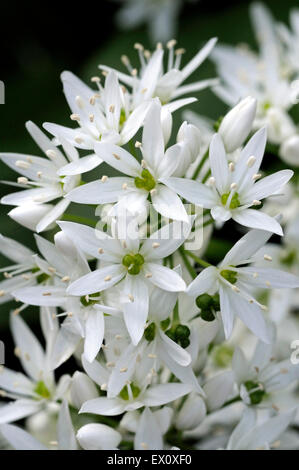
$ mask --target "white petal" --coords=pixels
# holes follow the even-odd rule
[[[57,174],[61,176],[70,175],[79,175],[86,172],[90,171],[95,168],[99,166],[102,162],[102,159],[100,158],[95,154],[93,154],[83,157],[76,161],[74,161],[66,165],[58,170]]]
[[[191,283],[186,289],[186,293],[191,296],[198,296],[208,292],[215,284],[217,276],[217,272],[215,267],[211,266],[201,271],[201,272]]]
[[[253,186],[246,194],[244,201],[242,199],[242,204],[250,203],[254,200],[260,200],[269,196],[273,194],[278,193],[281,189],[292,177],[294,173],[290,170],[282,170],[266,177],[255,183]]]
[[[70,395],[70,402],[76,409],[80,409],[84,402],[98,397],[99,395],[98,390],[94,382],[84,373],[76,371],[73,376],[71,382],[70,391],[69,389]]]
[[[215,134],[212,139],[210,146],[209,154],[209,158],[212,174],[216,181],[216,186],[219,190],[221,194],[226,192],[229,180],[229,175],[228,162],[222,140],[220,134]]]
[[[34,252],[20,243],[11,238],[5,237],[0,234],[0,251],[3,255],[11,260],[15,261],[17,263],[22,263],[27,260],[30,260]]]
[[[148,388],[144,394],[143,398],[143,402],[145,406],[160,406],[173,401],[187,394],[191,391],[192,387],[186,384],[172,383],[162,384],[154,385]]]
[[[13,208],[8,214],[11,218],[19,224],[29,229],[29,230],[36,231],[36,227],[40,220],[48,213],[52,210],[54,206],[49,204],[31,204],[33,205],[20,206]],[[54,227],[54,223],[53,226],[48,226],[47,228],[48,230]]]
[[[186,285],[183,279],[174,271],[164,266],[153,263],[146,263],[146,270],[153,275],[149,279],[153,284],[160,288],[168,291],[175,292],[183,291],[186,289]]]
[[[58,421],[58,438],[59,450],[77,450],[78,446],[76,440],[75,434],[70,415],[68,403],[65,399],[60,408],[59,416]]]
[[[102,291],[109,288],[115,284],[123,278],[125,274],[125,270],[123,266],[115,264],[116,265],[107,266],[103,268],[99,269],[80,278],[71,284],[67,290],[70,295],[79,295],[81,296],[98,292]]]
[[[166,186],[160,184],[155,187],[156,192],[151,196],[152,200],[153,206],[157,212],[170,219],[181,220],[187,223],[189,222],[189,218],[182,202],[175,192],[170,189]]]
[[[38,412],[41,408],[41,403],[37,401],[33,400],[25,399],[20,399],[0,407],[0,424],[7,423],[19,420],[29,416]]]
[[[270,232],[263,230],[250,230],[247,234],[242,237],[231,249],[226,255],[221,264],[222,266],[231,265],[237,266],[246,260],[250,259],[260,248],[264,246],[267,241],[268,241],[272,234]]]
[[[148,313],[149,304],[148,285],[138,276],[133,276],[127,275],[124,292],[128,296],[128,302],[123,304],[124,320],[132,341],[134,345],[137,345],[143,335]],[[129,300],[129,296],[132,296],[133,301]]]
[[[0,388],[13,393],[28,395],[33,395],[33,391],[34,385],[24,374],[11,370],[4,366],[0,373]]]
[[[134,450],[159,450],[163,449],[163,442],[162,433],[157,421],[154,415],[149,408],[145,408],[143,412],[139,421],[134,441]]]
[[[105,397],[101,397],[85,402],[81,408],[79,413],[90,413],[102,415],[107,416],[113,416],[121,414],[124,412],[126,405],[123,400],[117,398],[113,398],[109,399]]]
[[[100,180],[95,181],[76,188],[69,192],[66,197],[71,201],[80,203],[85,204],[104,204],[113,202],[117,202],[129,189],[123,189],[124,184],[127,186],[132,185],[133,182],[131,178],[123,177],[113,177],[104,182]]]
[[[142,170],[140,165],[138,161],[128,152],[124,149],[118,146],[113,144],[103,143],[96,143],[95,146],[95,151],[97,155],[101,158],[108,164],[122,173],[134,177],[139,176]]]
[[[4,424],[0,426],[0,432],[3,436],[15,450],[47,450],[47,448],[37,440],[30,434],[19,427],[14,425],[8,424]]]
[[[217,38],[211,38],[205,45],[194,57],[182,70],[183,77],[184,81],[191,73],[197,69],[210,53],[214,47],[216,42],[217,42]]]
[[[219,289],[221,315],[223,323],[225,338],[228,339],[231,335],[233,328],[234,320],[234,316],[235,312],[233,310],[230,305],[230,299],[228,294],[227,291],[229,290],[223,287],[221,285]]]
[[[65,288],[56,287],[50,286],[34,286],[30,287],[25,287],[17,290],[12,293],[18,300],[22,302],[30,305],[45,306],[55,306],[59,307],[64,305],[66,300],[66,293]]]
[[[103,341],[105,324],[104,326],[104,317],[103,313],[99,310],[93,309],[89,311],[85,327],[85,331],[84,354],[88,362],[92,362],[94,360],[100,349]]]
[[[215,221],[224,222],[228,220],[232,217],[230,210],[222,206],[214,206],[211,210],[211,215]]]
[[[12,332],[15,344],[19,348],[20,352],[20,360],[25,371],[36,381],[40,380],[41,373],[44,373],[45,365],[46,364],[44,352],[40,344],[34,335],[26,324],[20,316],[11,315],[10,319]]]
[[[54,207],[41,218],[36,227],[36,232],[39,233],[43,231],[48,230],[53,223],[61,217],[66,210],[69,205],[69,201],[65,199],[63,199],[57,203]]]
[[[202,206],[206,208],[210,208],[214,206],[216,202],[215,196],[213,192],[209,187],[198,182],[183,178],[171,177],[166,178],[161,178],[161,180],[164,184],[177,193],[185,199],[199,206]]]
[[[115,449],[119,444],[121,440],[121,434],[115,430],[108,426],[103,424],[97,423],[90,423],[80,428],[77,433],[77,438],[82,448],[86,450],[106,450]]]
[[[234,379],[234,375],[232,371],[226,371],[216,375],[207,381],[203,387],[203,389],[206,395],[206,402],[208,410],[212,411],[221,408],[224,403],[228,400],[233,391]]]
[[[265,213],[259,210],[247,209],[242,211],[234,211],[232,214],[232,218],[237,222],[245,226],[256,229],[266,230],[282,236],[283,232],[281,227],[279,223],[275,218],[271,217]]]
[[[2,198],[1,201],[2,204],[14,205],[18,206],[37,203],[45,203],[53,200],[57,198],[62,196],[62,188],[57,185],[52,185],[54,186],[49,186],[41,188],[27,189],[10,194],[7,195]]]
[[[143,130],[142,143],[142,149],[143,157],[147,162],[152,169],[156,172],[164,155],[164,141],[162,128],[161,123],[161,105],[159,101],[154,100],[150,107],[146,117]]]

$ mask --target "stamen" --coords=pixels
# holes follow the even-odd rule
[[[127,372],[128,368],[126,367],[124,367],[120,369],[120,372],[123,373]]]
[[[252,205],[257,206],[261,205],[263,203],[259,200],[253,200],[252,203]]]
[[[75,101],[77,105],[79,108],[83,108],[84,106],[84,102],[83,102],[81,97],[78,94],[75,99]]]
[[[256,181],[261,178],[262,175],[260,174],[254,174],[252,177],[253,180]]]
[[[66,282],[70,281],[70,277],[68,276],[64,276],[61,280],[63,281],[61,282]]]
[[[108,176],[104,175],[103,175],[101,179],[101,180],[104,184],[108,179]]]
[[[125,182],[122,186],[122,189],[125,190],[128,188],[128,184],[126,183]]]
[[[99,248],[98,251],[99,254],[103,254],[104,252],[103,248]]]
[[[160,243],[156,242],[155,241],[152,245],[152,246],[154,249],[159,247],[160,245]]]
[[[147,278],[151,278],[152,277],[152,273],[146,273],[145,276]]]
[[[256,157],[252,156],[251,155],[247,161],[247,166],[250,168],[253,166],[256,161]]]
[[[264,257],[265,260],[271,262],[272,261],[272,257],[269,255],[265,254]]]
[[[94,76],[92,77],[91,78],[91,82],[95,83],[99,83],[101,80],[99,76]]]
[[[105,277],[104,280],[106,282],[107,282],[109,281],[113,278],[109,275]]]
[[[94,121],[94,114],[89,114],[89,120],[92,124]]]
[[[109,112],[114,113],[115,111],[115,105],[111,105],[109,108]]]
[[[80,115],[78,114],[71,114],[70,117],[71,120],[76,121],[80,121]]]
[[[235,170],[235,164],[232,162],[230,162],[229,165],[229,171],[232,172]]]
[[[137,141],[135,143],[135,148],[141,148],[142,146],[141,142]]]
[[[30,167],[30,163],[23,160],[18,160],[15,162],[15,166],[22,169],[28,169]]]
[[[83,140],[81,137],[77,136],[78,137],[74,137],[76,138],[74,139],[76,143],[80,144],[84,141]]]
[[[48,157],[51,158],[56,158],[57,156],[56,152],[54,150],[50,149],[45,152]]]
[[[21,176],[23,177],[18,177],[17,180],[18,183],[21,184],[28,184],[28,180],[29,182],[28,178]]]
[[[113,153],[113,157],[117,160],[120,160],[121,159],[119,155],[115,153]]]

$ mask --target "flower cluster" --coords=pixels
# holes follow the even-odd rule
[[[265,68],[261,68],[258,56],[219,46],[211,39],[188,64],[181,67],[182,52],[172,40],[167,43],[168,59],[160,43],[152,54],[136,43],[141,69],[133,69],[128,57],[122,57],[127,73],[100,65],[104,79],[92,77],[92,88],[68,71],[61,76],[74,127],[45,122],[46,134],[30,121],[25,126],[44,155],[40,156],[2,153],[0,159],[19,174],[15,184],[19,190],[2,197],[2,204],[15,206],[8,214],[16,222],[34,232],[35,252],[13,239],[1,234],[0,253],[9,260],[0,283],[0,303],[16,301],[10,319],[15,351],[25,372],[16,372],[5,366],[0,369],[0,429],[1,445],[18,449],[134,449],[209,448],[244,449],[296,447],[296,435],[291,427],[299,424],[296,408],[299,365],[290,361],[287,346],[299,324],[293,313],[298,286],[298,205],[282,218],[279,200],[286,197],[295,201],[292,169],[264,172],[262,162],[268,140],[282,145],[280,155],[294,133],[284,135],[290,101],[282,104],[276,93],[287,90],[287,79],[277,75],[279,63],[272,24],[260,5],[252,10],[263,33],[261,47]],[[194,124],[184,121],[175,136],[171,115],[196,99],[183,96],[216,85],[216,90],[233,108],[212,128],[208,120],[193,116]],[[224,80],[212,79],[182,84],[211,53]],[[207,246],[217,246],[212,232],[222,229],[230,236],[236,226],[237,243],[219,242],[223,255],[215,264]],[[43,346],[25,322],[27,306],[39,307]],[[61,366],[75,358],[75,373],[61,375]],[[282,236],[285,231],[284,243],[267,243],[273,234]],[[289,45],[287,32],[282,28],[285,48]],[[293,52],[283,58],[294,64]],[[238,73],[239,67],[247,69],[245,78]],[[246,233],[238,237],[238,228]],[[25,419],[25,428],[18,422]]]

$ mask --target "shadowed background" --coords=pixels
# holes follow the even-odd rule
[[[118,31],[115,25],[114,15],[118,8],[118,3],[101,0],[96,7],[87,7],[83,14],[79,8],[74,5],[66,14],[54,8],[45,10],[45,4],[40,4],[40,8],[29,8],[28,3],[15,6],[11,1],[1,6],[2,23],[0,30],[1,58],[1,69],[0,78],[5,84],[5,105],[0,105],[0,152],[18,152],[36,155],[42,155],[23,126],[26,121],[31,120],[40,126],[47,120],[70,126],[70,112],[62,91],[60,75],[63,70],[70,70],[86,81],[98,73],[97,64],[102,63],[124,70],[120,60],[122,54],[128,55],[137,66],[137,55],[133,48],[134,42],[141,42],[148,48],[152,48],[148,38],[146,26],[134,31]],[[234,1],[220,2],[201,0],[196,4],[186,4],[181,13],[179,30],[177,36],[179,46],[187,49],[182,61],[189,60],[210,37],[217,36],[220,42],[235,44],[245,42],[256,47],[248,13],[249,1]],[[3,235],[14,238],[34,248],[32,232],[18,225],[5,215],[12,206],[0,206],[0,230]],[[207,90],[196,94],[199,101],[188,108],[216,119],[226,111],[226,106],[216,98],[211,91]],[[12,352],[13,347],[8,329],[8,315],[14,303],[0,305],[0,339],[6,343],[7,362],[12,368],[14,360]],[[230,247],[233,242],[229,223],[225,232],[220,235],[228,240],[217,244],[217,235],[208,250],[207,257],[217,263]],[[296,0],[269,0],[263,2],[270,7],[275,17],[281,21],[288,21],[289,9],[299,5]],[[191,77],[192,81],[217,75],[211,62],[206,61]],[[16,180],[17,174],[0,162],[0,180]],[[38,332],[37,319],[38,309],[25,310],[24,316]],[[11,187],[0,185],[0,196],[12,191]],[[179,110],[175,115],[176,128],[181,114]],[[6,262],[5,257],[0,257],[0,267],[5,266]],[[94,175],[101,175],[103,170],[100,166]]]

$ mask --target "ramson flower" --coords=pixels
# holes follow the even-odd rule
[[[72,113],[70,118],[77,123],[79,127],[75,128],[70,128],[50,123],[45,123],[44,128],[56,137],[59,143],[62,138],[73,144],[72,145],[81,149],[93,149],[96,142],[109,142],[122,146],[132,139],[142,125],[149,105],[149,100],[143,100],[140,105],[132,106],[130,97],[124,88],[120,86],[115,72],[108,72],[104,87],[102,87],[99,77],[93,77],[92,81],[96,83],[98,87],[97,91],[91,88],[70,72],[63,72],[61,78],[63,83],[65,95]],[[101,160],[93,157],[84,157],[70,167],[66,168],[75,168],[79,171],[81,166],[86,171],[95,167],[101,163]]]
[[[230,337],[232,331],[235,316],[239,317],[254,334],[263,341],[267,343],[271,341],[268,328],[262,313],[267,308],[255,299],[250,292],[250,288],[294,288],[299,287],[299,278],[284,271],[263,267],[249,266],[254,260],[255,253],[263,247],[271,235],[268,231],[256,230],[251,230],[236,243],[217,267],[211,266],[204,269],[188,287],[186,293],[197,299],[197,303],[201,303],[201,296],[207,293],[211,295],[219,291],[221,314],[226,338]],[[213,308],[213,304],[206,297],[207,308]],[[271,259],[265,252],[263,257],[267,260]]]
[[[98,293],[110,288],[120,281],[123,295],[122,306],[125,322],[130,335],[134,344],[138,343],[143,335],[144,327],[148,317],[149,301],[149,286],[153,284],[167,291],[177,292],[185,290],[185,281],[174,271],[161,264],[163,258],[167,257],[177,249],[189,235],[191,228],[191,224],[173,223],[165,226],[153,234],[141,244],[138,237],[132,239],[127,232],[126,239],[113,238],[105,233],[87,226],[70,222],[59,222],[60,226],[67,236],[84,252],[105,263],[104,266],[74,281],[68,288],[68,293],[75,296],[83,296]]]
[[[98,66],[105,71],[109,71],[113,70],[117,73],[119,80],[131,89],[133,106],[136,106],[147,98],[158,97],[163,104],[173,101],[169,108],[171,110],[182,106],[190,101],[186,99],[176,100],[183,95],[199,91],[207,87],[216,85],[219,79],[210,79],[199,81],[186,85],[182,85],[185,80],[201,65],[208,56],[214,47],[217,39],[212,37],[205,45],[195,56],[195,57],[181,69],[181,59],[185,49],[174,49],[176,41],[171,39],[167,44],[168,54],[167,67],[164,69],[163,61],[164,51],[161,44],[157,44],[157,49],[152,54],[144,49],[141,44],[135,44],[135,48],[138,50],[141,66],[139,73],[132,66],[127,56],[122,56],[122,61],[127,68],[129,73],[127,74],[119,72],[104,65]]]
[[[212,176],[205,185],[196,181],[171,177],[163,177],[161,181],[188,201],[211,210],[212,217],[219,223],[223,223],[231,218],[242,225],[252,228],[263,229],[282,235],[282,230],[278,221],[260,210],[254,210],[249,208],[261,206],[261,200],[279,192],[284,185],[289,181],[293,174],[292,170],[283,170],[270,175],[258,181],[261,177],[259,170],[263,157],[266,141],[266,129],[260,129],[249,141],[242,151],[236,164],[228,161],[221,137],[216,133],[211,141],[209,157]]]
[[[252,21],[260,48],[260,54],[244,48],[236,48],[229,46],[217,46],[211,55],[212,59],[217,65],[218,72],[222,80],[220,85],[213,88],[216,94],[226,103],[233,107],[241,99],[249,95],[257,99],[257,114],[253,125],[256,130],[266,126],[268,133],[268,138],[271,143],[280,145],[288,138],[296,134],[297,130],[292,118],[288,114],[288,110],[294,105],[294,92],[284,71],[283,55],[281,53],[281,47],[275,29],[275,25],[268,9],[261,4],[254,4],[251,9]]]
[[[64,166],[70,161],[76,161],[79,157],[77,150],[65,141],[61,141],[66,155],[56,146],[51,141],[35,124],[30,121],[26,123],[26,128],[36,143],[46,155],[47,159],[39,157],[14,153],[0,153],[0,159],[15,171],[19,172],[22,176],[18,178],[16,185],[23,190],[5,196],[1,199],[1,203],[11,205],[18,206],[18,211],[13,210],[8,214],[23,225],[39,232],[49,229],[51,225],[64,213],[70,203],[69,201],[63,198],[65,194],[80,184],[80,175],[61,177],[56,174],[60,168]],[[54,205],[49,205],[48,202],[58,200]],[[32,226],[31,216],[35,220]]]
[[[267,406],[267,402],[275,408],[275,394],[273,397],[273,392],[286,388],[292,383],[299,380],[299,366],[292,364],[289,358],[279,362],[275,362],[274,352],[275,328],[271,324],[272,344],[266,344],[262,341],[258,341],[253,356],[251,360],[247,360],[242,350],[237,347],[234,353],[232,364],[241,397],[247,405],[256,405]]]
[[[72,296],[67,293],[68,286],[77,279],[91,273],[88,263],[83,255],[73,244],[71,240],[63,232],[59,232],[54,236],[55,246],[40,237],[36,239],[45,256],[51,259],[53,265],[57,267],[54,272],[51,284],[38,285],[16,289],[13,294],[17,299],[27,305],[34,305],[44,307],[59,307],[63,311],[58,315],[65,318],[54,342],[51,358],[51,367],[55,368],[67,359],[76,349],[82,338],[84,342],[84,353],[88,361],[93,361],[100,349],[103,341],[105,325],[103,310],[107,313],[118,313],[117,309],[107,306],[103,306],[99,293],[89,296]],[[61,272],[64,266],[63,275]]]
[[[14,401],[0,407],[0,424],[7,423],[19,420],[37,413],[44,409],[50,408],[56,406],[59,411],[59,402],[65,395],[70,384],[70,377],[65,375],[61,377],[56,385],[53,372],[49,366],[49,355],[51,351],[51,345],[56,332],[55,327],[50,327],[49,323],[44,321],[45,328],[43,330],[45,335],[47,348],[45,353],[39,342],[20,316],[11,315],[11,326],[12,332],[16,346],[15,353],[19,359],[27,375],[9,369],[1,365],[0,376],[0,386],[2,389],[1,396],[13,399]]]
[[[144,211],[147,206],[147,200],[150,195],[154,209],[167,218],[188,222],[188,215],[179,196],[171,189],[160,182],[174,173],[184,155],[185,148],[182,142],[176,144],[170,147],[165,151],[165,146],[161,122],[161,104],[155,100],[152,104],[146,116],[140,148],[142,155],[141,163],[126,150],[110,143],[100,143],[95,145],[95,151],[108,165],[129,176],[113,177],[109,178],[105,176],[101,179],[84,185],[71,192],[67,197],[71,201],[87,204],[103,204],[117,202],[118,209],[129,210],[134,214]]]
[[[262,422],[258,422],[256,411],[251,408],[246,408],[241,420],[234,430],[229,439],[226,450],[269,450],[271,447],[276,448],[276,442],[279,446],[279,443],[277,440],[280,436],[287,428],[291,422],[294,416],[294,411],[285,412],[273,417],[268,417]]]

